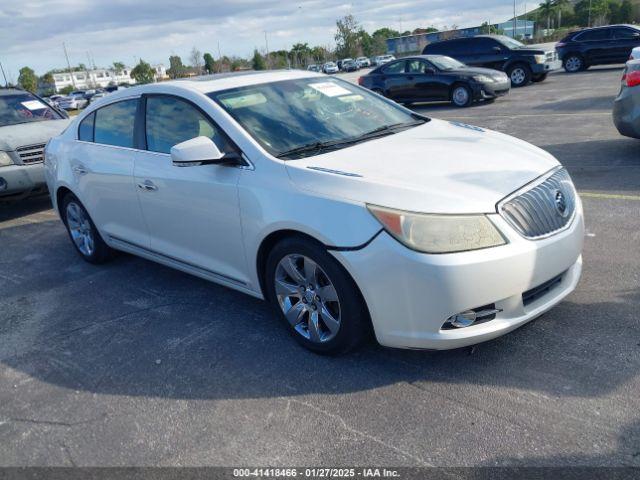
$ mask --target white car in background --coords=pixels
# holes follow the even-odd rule
[[[322,69],[323,73],[328,74],[334,74],[339,72],[339,69],[336,63],[332,62],[328,62],[323,65]]]
[[[59,107],[65,110],[78,110],[84,108],[88,105],[89,101],[85,96],[84,93],[76,92],[77,93],[72,93],[67,96],[58,99],[56,102]]]
[[[371,66],[371,62],[369,59],[369,58],[362,56],[364,57],[360,57],[356,58],[356,62],[359,68],[367,68]]]
[[[397,59],[394,55],[381,55],[375,57],[375,65],[378,66],[383,65]]]
[[[640,58],[640,47],[635,47],[632,51],[630,56],[630,60],[639,60]]]
[[[523,141],[477,127],[424,117],[356,85],[310,71],[283,71],[221,76],[217,79],[176,81],[145,85],[114,93],[82,112],[62,135],[51,140],[46,149],[46,176],[53,204],[66,226],[75,249],[87,261],[99,264],[109,259],[113,250],[123,250],[272,302],[292,335],[305,347],[320,353],[340,353],[357,346],[372,328],[381,345],[405,348],[449,349],[485,341],[507,333],[546,312],[574,290],[581,273],[584,228],[581,203],[567,172],[552,155]]]

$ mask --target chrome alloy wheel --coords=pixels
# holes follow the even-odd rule
[[[458,87],[454,90],[453,95],[453,99],[455,104],[461,106],[463,106],[467,104],[469,100],[469,94],[468,90],[464,87]]]
[[[297,254],[289,254],[282,258],[275,269],[275,289],[278,303],[290,325],[303,337],[315,343],[324,343],[334,338],[340,329],[341,315],[341,308],[336,289],[327,275],[317,263],[305,256]]]
[[[512,70],[511,75],[511,77],[510,75],[511,80],[514,85],[520,85],[524,82],[526,78],[526,74],[523,67],[517,67]]]
[[[95,248],[95,244],[91,225],[89,219],[82,208],[76,203],[72,201],[66,206],[66,217],[67,223],[71,236],[79,251],[85,256],[90,257],[93,253]]]
[[[582,61],[579,57],[575,56],[572,56],[566,60],[565,66],[567,70],[571,72],[575,72],[579,71],[582,67]]]

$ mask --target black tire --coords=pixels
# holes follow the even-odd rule
[[[86,261],[93,264],[101,264],[106,262],[112,258],[114,251],[105,243],[88,213],[77,197],[71,193],[67,193],[63,199],[60,213],[72,243],[79,255]],[[86,218],[88,225],[87,231],[91,237],[93,249],[88,250],[83,247],[81,248],[74,238],[74,234],[70,225],[73,221],[69,208],[72,204],[76,206]]]
[[[460,108],[464,108],[470,106],[473,102],[473,94],[471,89],[468,85],[462,84],[455,84],[452,88],[450,94],[451,103],[455,106]]]
[[[337,260],[329,254],[322,245],[304,237],[289,237],[276,244],[269,254],[266,263],[264,282],[267,299],[275,307],[288,330],[301,345],[316,353],[327,355],[339,355],[354,349],[370,336],[371,330],[368,312],[363,298],[353,279]],[[300,292],[290,296],[281,294],[283,307],[276,291],[276,277],[280,285],[284,283],[290,286],[298,284],[292,276],[279,277],[285,271],[279,263],[288,258],[297,258],[296,269],[300,274],[304,271],[305,263],[310,260],[320,268],[314,278],[315,291],[320,295],[321,284],[327,285],[322,279],[327,278],[337,296],[337,301],[320,302],[318,296],[314,297],[321,309],[329,308],[333,316],[339,319],[338,327],[333,330],[337,333],[332,333],[322,317],[318,315],[319,330],[326,338],[322,340],[312,341],[309,327],[311,316],[310,308],[317,309],[313,301],[306,300],[307,295]],[[292,322],[288,321],[284,311],[288,304]]]
[[[532,81],[535,83],[539,83],[545,81],[547,78],[548,74],[546,73],[542,74],[536,75],[532,77]]]
[[[518,63],[508,68],[507,74],[511,80],[512,87],[517,88],[523,87],[527,85],[531,82],[532,77],[532,73],[530,67],[523,63]]]
[[[568,73],[575,73],[586,70],[587,67],[584,58],[579,54],[570,54],[564,59],[563,64],[564,69]]]

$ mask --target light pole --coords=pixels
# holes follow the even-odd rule
[[[517,24],[516,5],[516,0],[514,0],[513,3],[513,16],[514,14],[513,21],[513,33],[512,37],[515,39],[516,38]]]

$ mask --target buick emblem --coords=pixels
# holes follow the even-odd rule
[[[555,197],[555,203],[556,209],[558,213],[561,217],[566,217],[567,213],[568,215],[567,209],[567,205],[565,196],[563,192],[559,190],[556,190]]]

